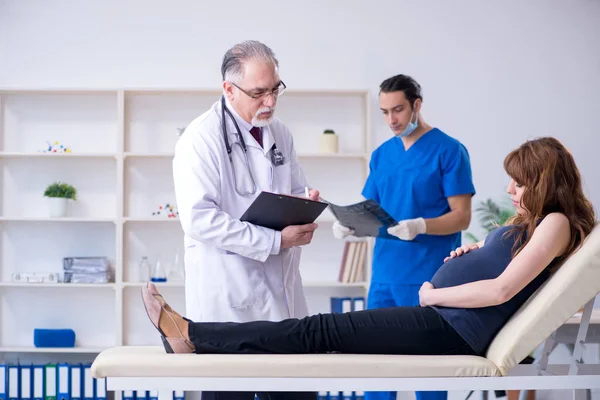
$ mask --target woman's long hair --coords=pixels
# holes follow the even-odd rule
[[[552,137],[544,137],[528,141],[507,155],[504,161],[504,168],[507,173],[517,183],[525,186],[521,199],[521,205],[527,212],[522,215],[518,214],[509,219],[506,223],[520,227],[513,254],[517,254],[523,249],[530,239],[539,221],[552,212],[559,212],[565,214],[570,223],[571,235],[570,245],[559,259],[563,260],[572,254],[577,249],[592,230],[595,224],[595,215],[593,206],[583,193],[580,173],[572,155],[558,140]]]

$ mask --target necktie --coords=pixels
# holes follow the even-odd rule
[[[250,132],[255,139],[262,148],[262,135],[261,128],[257,127],[252,127],[250,130]]]

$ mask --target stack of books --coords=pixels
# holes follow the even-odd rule
[[[368,247],[368,241],[347,241],[345,244],[338,281],[342,283],[354,283],[363,281],[364,268]]]

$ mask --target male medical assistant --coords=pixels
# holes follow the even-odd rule
[[[401,240],[376,238],[372,269],[372,275],[367,304],[368,309],[419,305],[419,289],[424,282],[431,279],[449,252],[461,245],[460,231],[467,228],[470,222],[471,198],[475,191],[472,179],[469,153],[461,143],[440,130],[427,124],[420,114],[422,97],[420,85],[409,76],[397,75],[382,82],[380,89],[380,108],[395,136],[386,141],[371,154],[370,172],[362,192],[364,198],[376,200],[399,224],[388,229],[388,233],[397,237]],[[395,400],[396,392],[369,392],[364,395],[367,400]],[[418,392],[417,400],[447,398],[446,392]],[[333,228],[336,237],[341,238],[352,234],[352,230],[335,222]]]

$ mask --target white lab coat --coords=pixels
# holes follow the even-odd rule
[[[178,141],[173,162],[173,169],[177,206],[184,234],[186,282],[185,286],[186,316],[194,321],[242,322],[256,320],[279,320],[292,317],[302,317],[308,314],[299,268],[301,248],[279,249],[282,233],[238,220],[262,190],[286,194],[303,194],[307,182],[296,157],[291,133],[280,120],[274,119],[270,126],[263,128],[263,149],[259,146],[233,108],[228,106],[237,121],[248,149],[247,153],[257,189],[253,195],[242,196],[236,192],[233,172],[222,135],[221,104],[219,99],[210,109],[190,123]],[[232,149],[233,161],[240,193],[251,191],[252,185],[242,149],[237,143],[235,125],[225,113],[227,131]],[[286,159],[283,165],[274,167],[271,162],[271,147],[274,142]]]

